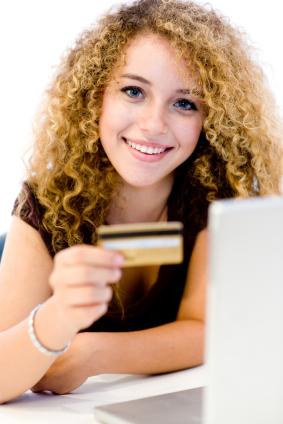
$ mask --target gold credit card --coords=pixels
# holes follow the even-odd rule
[[[181,263],[183,260],[183,224],[180,222],[155,222],[153,223],[147,223],[125,224],[100,226],[97,230],[98,238],[98,245],[104,248],[119,251],[126,258],[123,266],[128,267],[132,266],[168,264]]]

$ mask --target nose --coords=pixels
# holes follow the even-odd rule
[[[166,134],[168,130],[168,126],[166,120],[165,112],[160,105],[153,104],[151,105],[148,104],[143,106],[142,110],[140,111],[139,120],[139,126],[141,130],[146,134],[153,136],[161,135]]]

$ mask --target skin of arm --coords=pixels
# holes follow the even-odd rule
[[[45,375],[33,389],[35,391],[49,390],[61,394],[74,390],[88,376],[104,373],[121,373],[154,374],[179,370],[203,364],[204,352],[205,295],[207,278],[207,246],[208,242],[207,229],[198,234],[192,255],[183,296],[176,321],[168,324],[146,330],[120,333],[83,333],[76,336],[69,352],[58,358]]]
[[[31,310],[38,304],[42,304],[36,315],[34,325],[37,336],[43,345],[52,350],[61,350],[69,341],[73,341],[71,351],[79,352],[76,348],[81,337],[74,338],[80,329],[85,328],[105,313],[107,304],[111,295],[109,284],[118,281],[120,272],[117,262],[117,254],[96,247],[84,245],[71,247],[58,253],[53,262],[38,232],[19,218],[13,217],[12,224],[7,237],[0,268],[0,376],[0,403],[6,402],[18,396],[36,384],[44,375],[55,360],[54,356],[48,356],[39,352],[32,342],[29,336],[27,318]],[[75,384],[80,385],[87,377],[87,367],[82,367],[79,375],[80,381]],[[82,354],[77,354],[71,358],[83,358]]]
[[[0,282],[0,307],[1,311],[0,330],[0,353],[1,357],[0,366],[1,381],[0,386],[0,403],[4,402],[8,399],[15,397],[29,387],[33,382],[40,378],[55,359],[42,355],[31,345],[27,331],[27,317],[30,311],[36,304],[44,302],[51,294],[51,290],[47,283],[47,279],[52,267],[52,261],[37,231],[22,222],[17,218],[13,218],[12,224],[7,237],[1,263]],[[32,274],[32,278],[25,277]],[[37,255],[39,250],[42,255]],[[22,352],[18,356],[16,352]],[[36,368],[31,364],[37,364]],[[52,325],[52,322],[46,324]]]
[[[115,372],[112,368],[112,364],[107,357],[107,351],[115,357],[115,368],[116,372],[142,373],[151,374],[173,371],[203,364],[204,355],[205,307],[205,294],[207,279],[207,247],[208,241],[207,230],[203,230],[198,236],[192,253],[183,296],[179,309],[176,321],[165,325],[146,330],[129,333],[115,333],[108,336],[109,349],[101,355],[101,366],[104,372]],[[103,334],[97,335],[102,338]],[[120,352],[117,351],[120,346]]]

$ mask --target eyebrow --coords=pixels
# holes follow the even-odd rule
[[[121,77],[126,78],[132,79],[141,82],[150,86],[152,85],[151,82],[144,78],[135,74],[127,74],[129,73],[121,75]],[[177,93],[186,94],[192,94],[196,95],[200,94],[200,91],[196,88],[192,88],[194,89],[177,89],[176,91]]]
[[[137,80],[141,82],[146,84],[151,85],[151,82],[144,78],[140,76],[133,74],[123,74],[121,77]]]

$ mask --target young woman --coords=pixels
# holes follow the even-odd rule
[[[8,235],[1,265],[0,300],[0,402],[6,402],[31,388],[35,391],[50,390],[56,393],[66,393],[78,387],[89,376],[99,373],[161,373],[199,365],[203,362],[205,307],[205,289],[207,277],[207,212],[210,201],[221,198],[254,196],[278,193],[281,170],[280,132],[272,98],[265,84],[261,70],[252,62],[250,52],[241,34],[214,11],[190,2],[154,0],[140,0],[108,14],[94,27],[84,33],[67,55],[47,92],[46,101],[37,120],[34,149],[23,188],[15,204],[13,221]],[[96,229],[102,224],[164,221],[181,220],[184,225],[184,260],[182,264],[131,268],[123,268],[123,256],[96,246]]]

